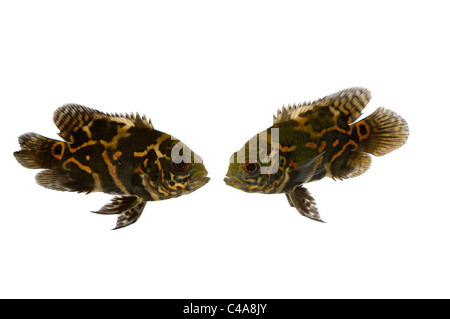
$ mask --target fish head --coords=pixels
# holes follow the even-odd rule
[[[208,183],[210,179],[207,171],[200,156],[196,154],[185,144],[175,138],[171,137],[170,141],[161,149],[157,152],[157,157],[152,166],[147,168],[147,177],[149,186],[153,191],[157,193],[160,198],[169,198],[176,197],[193,192]]]
[[[280,162],[280,155],[278,147],[278,132],[270,128],[258,134],[248,141],[245,144],[238,152],[233,153],[230,158],[230,162],[226,176],[224,180],[227,185],[245,192],[252,193],[275,193],[279,192],[282,183],[287,176],[283,170],[283,166]]]

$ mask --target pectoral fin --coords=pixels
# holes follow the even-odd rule
[[[117,220],[116,227],[113,229],[119,229],[130,225],[134,223],[138,220],[142,213],[145,207],[146,202],[135,196],[116,196],[107,204],[102,207],[99,211],[95,211],[94,213],[101,214],[118,214],[119,216]]]
[[[93,213],[109,215],[110,214],[120,214],[132,208],[141,202],[139,198],[135,196],[115,196],[109,203],[105,205],[98,211],[93,211]]]
[[[324,174],[325,169],[323,165],[321,166],[323,159],[324,151],[313,158],[303,163],[302,163],[292,170],[291,175],[292,182],[293,182],[299,185],[306,183],[318,176]]]
[[[290,194],[291,193],[286,193],[286,195],[288,202],[291,207],[295,207],[291,199]]]
[[[316,221],[323,222],[323,221],[320,217],[320,215],[316,206],[315,200],[307,189],[300,185],[295,187],[292,191],[286,194],[288,198],[289,203],[298,210],[300,214]]]

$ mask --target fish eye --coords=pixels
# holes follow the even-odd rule
[[[249,174],[253,174],[257,173],[259,169],[259,165],[256,163],[250,162],[248,161],[244,163],[243,166],[244,171]]]
[[[181,158],[176,158],[174,161],[173,159],[171,165],[173,170],[176,172],[185,172],[191,167],[190,160],[189,162],[186,158],[180,157]]]

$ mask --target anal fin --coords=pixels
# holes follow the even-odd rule
[[[59,191],[80,192],[84,192],[88,193],[94,190],[94,184],[93,180],[91,176],[87,176],[87,179],[80,177],[76,179],[71,176],[70,172],[62,169],[47,169],[38,173],[35,178],[37,183],[41,186],[50,189]]]
[[[286,195],[288,202],[291,207],[295,207],[293,203],[289,194],[290,193],[286,193]]]
[[[289,203],[293,205],[301,215],[319,222],[324,222],[320,217],[320,215],[316,206],[315,200],[307,189],[300,185],[295,187],[291,192],[287,193]]]
[[[132,208],[137,205],[140,201],[137,196],[115,196],[109,203],[105,205],[98,211],[94,211],[93,213],[109,215],[107,214],[119,214]]]

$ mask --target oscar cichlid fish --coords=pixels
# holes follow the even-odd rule
[[[336,179],[356,177],[367,171],[371,164],[371,155],[382,156],[402,146],[408,138],[409,130],[406,121],[393,111],[380,107],[367,117],[357,121],[371,97],[370,91],[364,88],[355,87],[338,92],[313,102],[284,107],[274,117],[273,126],[253,137],[237,152],[232,155],[225,181],[227,185],[251,193],[285,193],[290,205],[296,208],[300,214],[317,221],[322,221],[314,199],[303,184],[321,179],[326,176]]]
[[[53,190],[79,192],[102,192],[117,196],[95,213],[104,214],[119,214],[115,230],[127,226],[137,221],[141,215],[147,202],[173,198],[193,192],[208,182],[207,172],[200,157],[192,152],[187,146],[168,134],[155,130],[150,121],[138,115],[108,114],[76,104],[68,104],[57,109],[54,113],[53,121],[60,131],[59,135],[64,141],[47,138],[35,133],[28,133],[19,137],[21,150],[14,153],[15,159],[25,167],[33,169],[45,169],[36,175],[36,180],[39,185]]]

